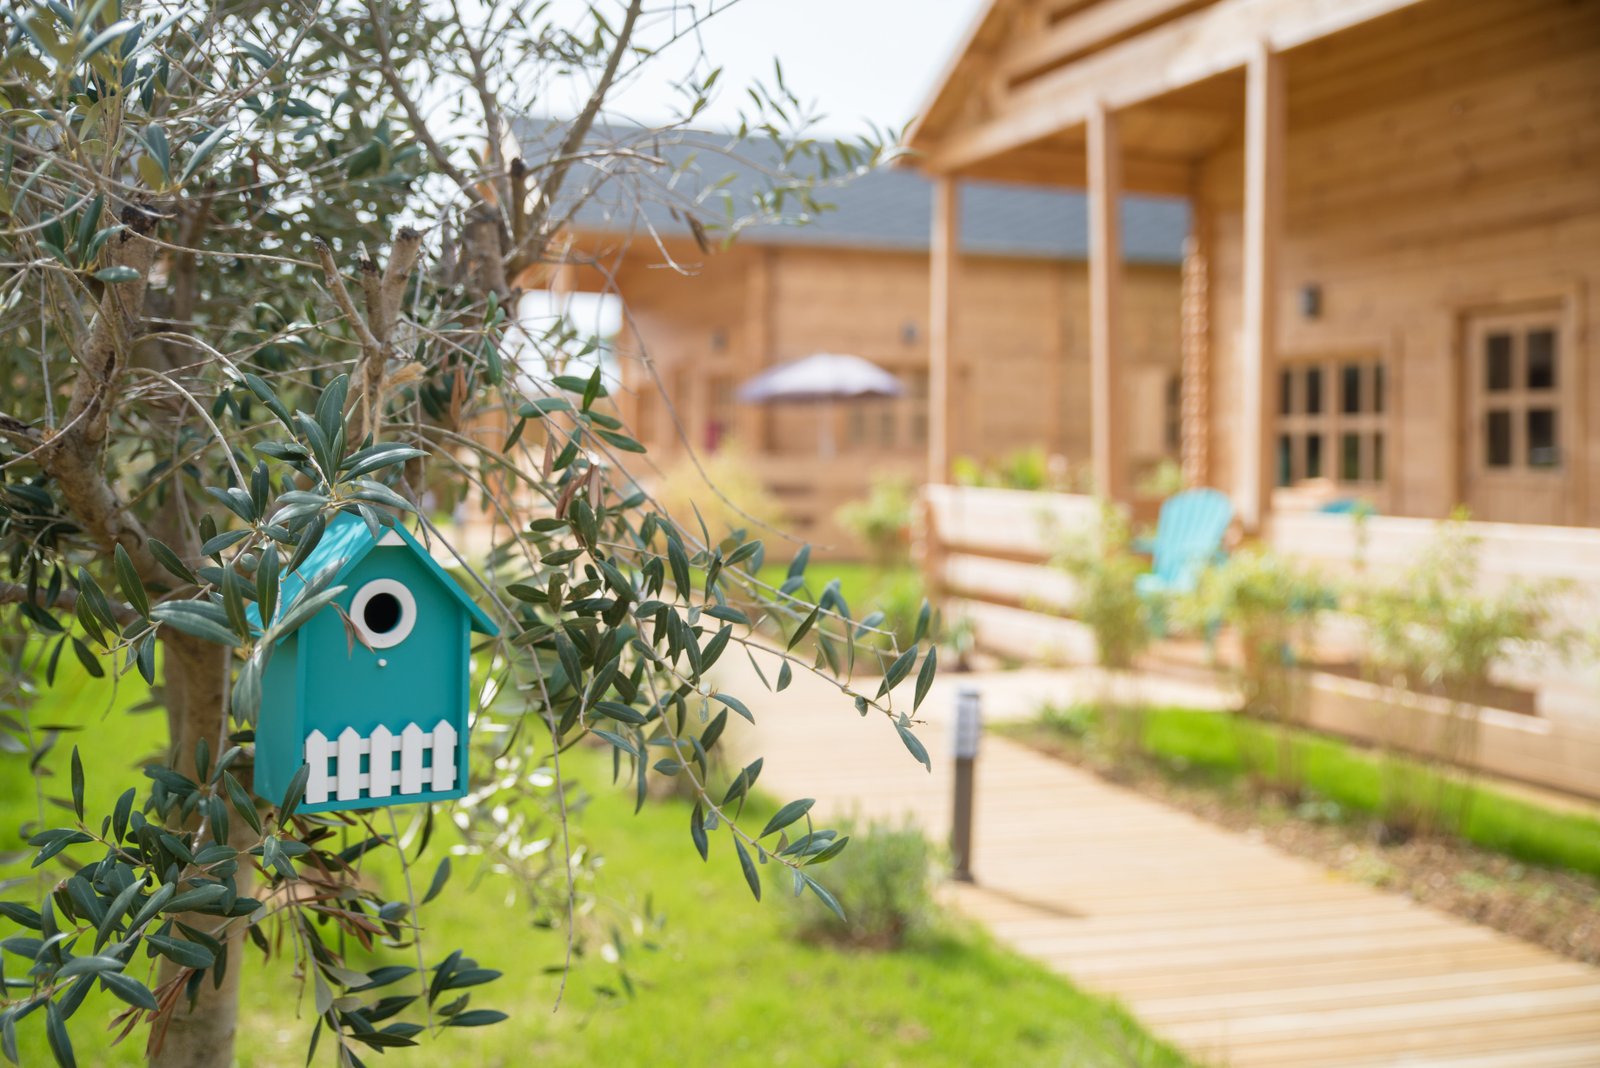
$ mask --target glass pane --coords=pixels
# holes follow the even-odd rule
[[[1528,466],[1536,468],[1553,468],[1559,466],[1559,450],[1557,442],[1557,412],[1552,408],[1530,408],[1526,413],[1528,452]]]
[[[1293,372],[1285,370],[1280,372],[1279,415],[1293,415]]]
[[[1360,389],[1362,367],[1358,364],[1344,364],[1341,369],[1341,411],[1346,414],[1357,414],[1362,411]]]
[[[1384,478],[1384,435],[1381,431],[1372,435],[1372,467],[1371,476],[1373,482],[1382,482]]]
[[[1527,388],[1531,390],[1555,389],[1557,375],[1555,337],[1554,331],[1547,329],[1529,331],[1526,339],[1527,351]]]
[[[1385,408],[1385,397],[1386,375],[1385,366],[1381,363],[1372,364],[1373,386],[1372,411],[1376,413],[1382,413]]]
[[[1314,433],[1306,435],[1305,444],[1305,477],[1309,479],[1319,478],[1323,476],[1323,434]]]
[[[1510,389],[1512,385],[1512,338],[1510,334],[1498,333],[1488,336],[1486,344],[1486,390],[1491,391],[1502,391]]]
[[[1504,410],[1495,410],[1487,413],[1486,424],[1486,464],[1490,467],[1502,468],[1512,466],[1512,431],[1511,412]]]
[[[1285,434],[1278,437],[1277,460],[1277,486],[1288,486],[1292,480],[1292,439],[1290,435]]]
[[[1354,433],[1345,433],[1341,435],[1340,454],[1340,469],[1339,476],[1342,481],[1361,481],[1360,458],[1360,437]]]
[[[1323,410],[1322,388],[1323,374],[1321,367],[1306,368],[1305,375],[1305,410],[1307,414],[1320,414]]]

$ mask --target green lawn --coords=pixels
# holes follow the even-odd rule
[[[368,1063],[499,1065],[872,1065],[1182,1065],[1181,1057],[1155,1044],[1121,1013],[953,919],[909,950],[878,955],[797,944],[784,935],[783,913],[790,904],[769,879],[765,903],[752,902],[725,840],[714,840],[710,865],[701,863],[689,842],[687,813],[681,802],[656,802],[634,817],[629,800],[606,784],[601,757],[581,753],[574,764],[594,797],[584,813],[582,834],[606,858],[597,888],[606,899],[638,910],[647,898],[665,926],[631,939],[626,965],[638,991],[634,999],[607,997],[595,989],[615,974],[598,958],[579,962],[560,1012],[553,1012],[563,939],[536,926],[505,880],[459,857],[447,894],[422,912],[430,961],[456,945],[506,977],[479,990],[473,1004],[512,1012],[511,1022],[425,1041],[425,1048]],[[81,724],[91,812],[139,778],[136,766],[162,732],[157,715],[131,716],[125,710],[143,697],[128,688],[114,698],[105,683],[66,677],[33,711],[34,722]],[[250,954],[239,1057],[243,1066],[302,1065],[311,1008],[297,1003],[298,985],[282,963],[264,967]],[[109,1018],[113,1003],[91,996],[74,1020],[80,1065],[132,1065],[140,1062],[136,1044],[109,1050],[99,1023]],[[15,846],[14,826],[36,812],[32,785],[19,756],[0,756],[0,823]],[[20,1026],[24,1064],[50,1064],[37,1013]],[[64,769],[71,746],[70,733],[48,764]],[[443,843],[438,838],[419,878],[428,879]],[[25,874],[25,861],[0,869],[0,879]],[[17,958],[8,958],[8,976],[20,975]],[[332,1063],[326,1042],[315,1063]],[[0,934],[16,933],[8,921],[0,921]]]
[[[1600,876],[1600,821],[1575,813],[1558,811],[1485,787],[1479,787],[1469,813],[1463,836],[1476,844],[1526,862]],[[1243,746],[1264,747],[1269,739],[1269,728],[1257,722],[1226,714],[1184,709],[1151,709],[1145,714],[1144,747],[1173,773],[1228,789],[1238,783],[1244,775]],[[1349,818],[1366,819],[1379,810],[1383,787],[1383,768],[1373,752],[1316,732],[1298,731],[1295,739],[1306,786],[1315,794],[1337,804]],[[1048,729],[1062,735],[1069,733],[1065,720],[1047,715],[1034,723],[1019,725],[1020,730]],[[1417,766],[1415,773],[1426,777],[1429,773]]]

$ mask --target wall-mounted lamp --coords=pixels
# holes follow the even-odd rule
[[[901,339],[903,344],[910,345],[917,343],[919,335],[919,329],[916,322],[907,320],[902,326],[901,331]]]
[[[725,350],[727,346],[727,335],[725,330],[719,328],[713,331],[711,337],[711,348],[713,352],[721,352]]]
[[[1307,283],[1302,286],[1299,292],[1299,301],[1301,314],[1304,318],[1312,320],[1319,319],[1322,311],[1322,291],[1320,285],[1315,283]]]

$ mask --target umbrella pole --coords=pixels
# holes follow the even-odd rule
[[[830,459],[835,455],[836,448],[835,435],[835,402],[830,398],[824,404],[820,415],[818,451],[821,458]]]

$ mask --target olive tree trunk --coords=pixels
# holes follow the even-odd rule
[[[234,1063],[234,1045],[238,1020],[238,982],[242,967],[243,925],[235,921],[224,933],[225,918],[189,912],[176,919],[225,943],[227,955],[220,984],[215,981],[215,968],[204,975],[192,1005],[181,992],[169,1020],[152,1033],[149,1057],[151,1068],[227,1068]],[[227,653],[216,644],[170,631],[164,638],[163,676],[173,765],[185,775],[196,776],[196,744],[205,739],[213,761],[225,750]],[[163,957],[159,980],[160,988],[179,979],[185,970]],[[229,844],[243,851],[255,843],[243,840],[252,833],[247,826],[230,826]],[[247,893],[248,865],[240,865],[238,892]],[[236,777],[249,771],[236,763],[231,769]]]

